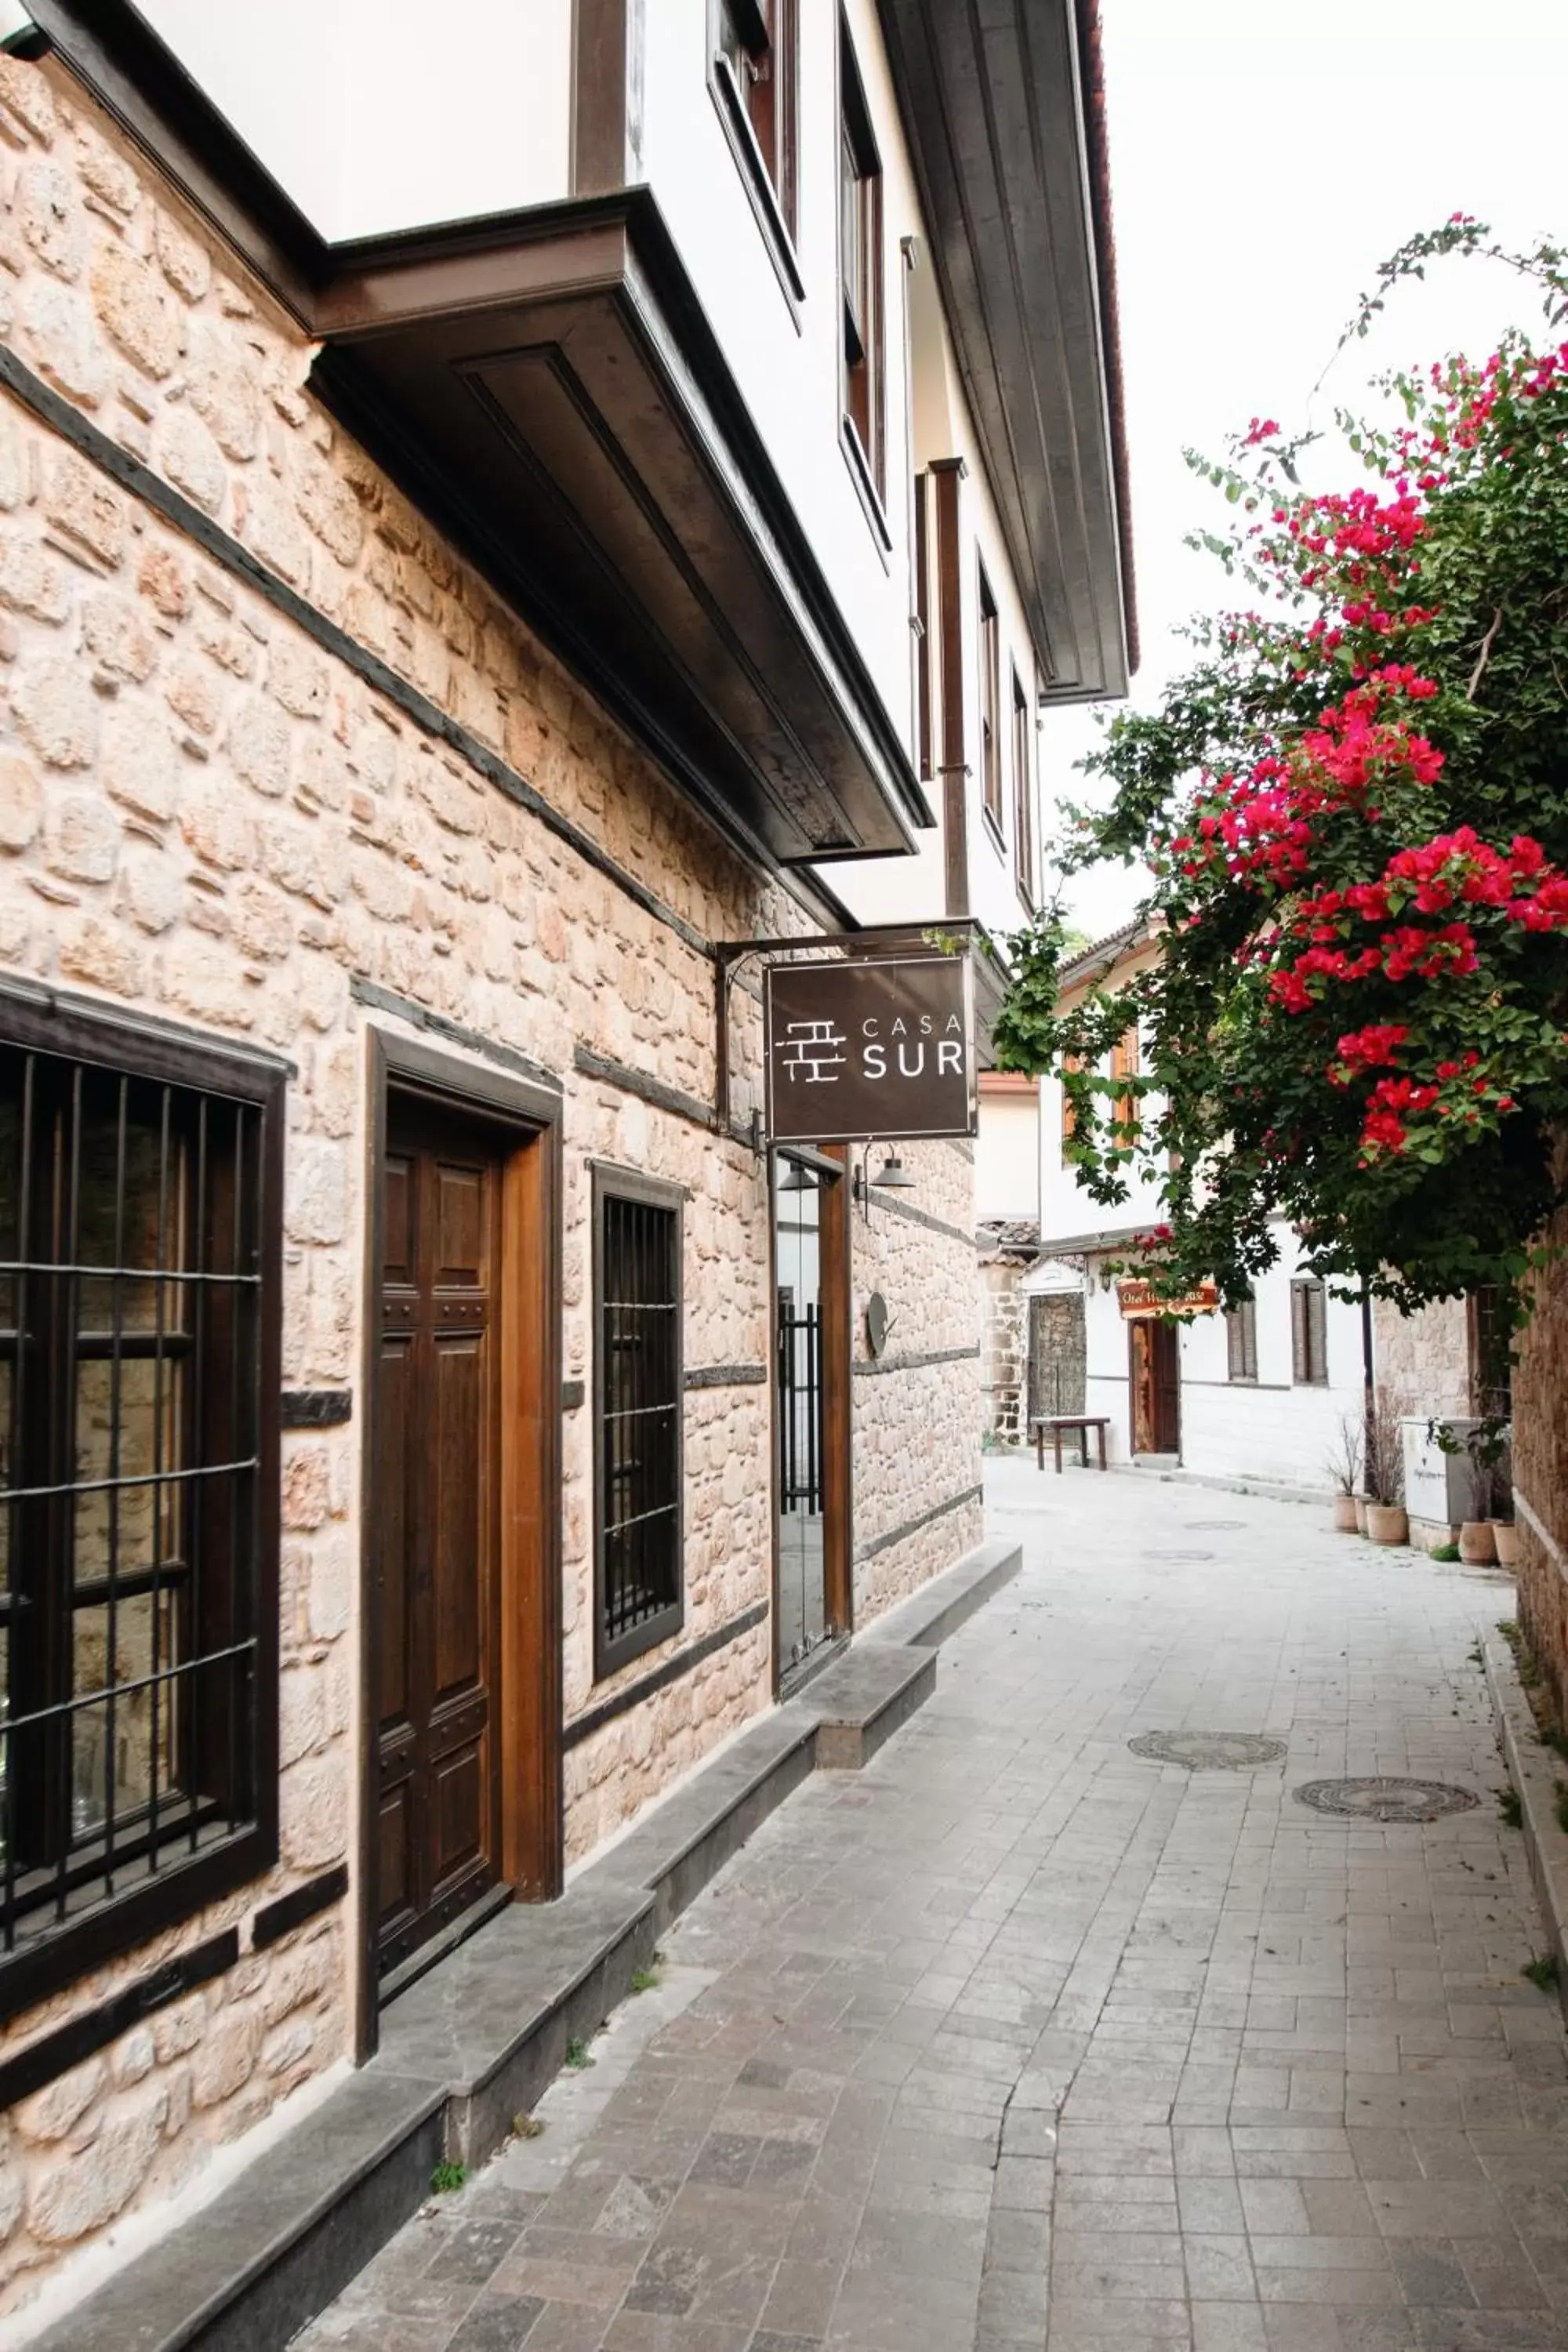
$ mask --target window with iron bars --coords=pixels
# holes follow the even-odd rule
[[[679,1630],[683,1621],[682,1549],[682,1192],[658,1181],[605,1169],[595,1171],[595,1404],[596,1543],[595,1676],[601,1678]]]
[[[281,1068],[79,1011],[0,1002],[0,2015],[14,2014],[45,1992],[188,1915],[275,1860]]]

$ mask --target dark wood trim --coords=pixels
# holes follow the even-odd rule
[[[348,1891],[350,1882],[347,1862],[332,1865],[256,1912],[253,1922],[251,1938],[252,1949],[265,1949],[342,1898]]]
[[[462,1047],[533,1084],[561,1092],[562,1081],[557,1075],[515,1048],[495,1040],[363,976],[356,974],[350,977],[350,996],[365,1006],[392,1013],[447,1043]]]
[[[818,1264],[821,1308],[824,1444],[823,1467],[825,1616],[833,1632],[852,1633],[855,1616],[854,1588],[852,1400],[850,1372],[852,1348],[852,1208],[847,1145],[829,1146],[828,1156],[840,1163],[839,1180],[822,1184],[819,1192]]]
[[[675,1395],[682,1397],[685,1297],[684,1264],[686,1188],[679,1183],[591,1162],[592,1265],[592,1374],[594,1479],[594,1675],[598,1683],[681,1631],[685,1622],[685,1462],[683,1416],[678,1407],[674,1422],[677,1591],[673,1601],[643,1623],[612,1639],[605,1629],[606,1603],[605,1506],[610,1489],[605,1437],[606,1361],[604,1349],[605,1203],[615,1199],[641,1202],[668,1212],[674,1219],[674,1269]]]
[[[619,191],[628,184],[641,143],[641,94],[637,79],[642,49],[643,0],[574,0],[570,185],[574,195],[592,195]]]
[[[802,331],[800,309],[807,292],[795,248],[796,120],[797,30],[795,0],[777,0],[774,34],[770,40],[779,92],[779,185],[775,187],[732,74],[720,49],[720,15],[730,0],[709,0],[707,14],[708,62],[707,79],[710,97],[755,217],[760,234],[798,335]]]
[[[569,1751],[611,1723],[677,1681],[769,1618],[769,1602],[760,1601],[675,1654],[651,1671],[566,1723],[563,1735],[563,1748]]]
[[[561,1530],[562,1096],[493,1067],[462,1062],[421,1041],[372,1025],[368,1033],[366,1188],[362,1493],[374,1478],[378,1432],[379,1296],[384,1249],[382,1173],[385,1163],[388,1097],[393,1088],[468,1118],[492,1121],[510,1143],[500,1170],[500,1266],[495,1288],[500,1322],[500,1665],[495,1719],[500,1751],[500,1874],[521,1899],[547,1900],[561,1891],[564,1848],[561,1748]],[[373,1514],[362,1514],[359,1904],[356,2054],[361,2062],[374,2053],[378,2037],[378,1879],[376,1780],[380,1625],[374,1605]]]
[[[349,1390],[283,1391],[281,1396],[281,1419],[283,1428],[289,1430],[333,1426],[347,1423],[353,1416],[353,1392]]]
[[[113,2042],[146,2017],[237,1966],[239,1957],[237,1929],[231,1927],[131,1983],[109,2000],[75,2016],[0,2063],[0,2114]]]
[[[965,917],[970,911],[967,830],[967,782],[970,767],[966,754],[960,488],[966,468],[962,457],[932,461],[927,471],[935,478],[936,625],[941,710],[940,770],[942,792],[946,914]]]
[[[31,1015],[37,1025],[28,1032],[37,1039],[40,1050],[72,1050],[47,1044],[72,1030],[79,1035],[88,1023],[99,1033],[99,1059],[105,1034],[112,1038],[116,1056],[161,1051],[164,1058],[195,1073],[205,1068],[209,1076],[191,1075],[189,1084],[245,1094],[247,1099],[263,1101],[266,1083],[297,1077],[298,1065],[287,1058],[178,1024],[126,1004],[7,974],[0,978],[0,1018],[19,1023]],[[143,1060],[125,1064],[155,1076],[164,1063]]]
[[[847,415],[840,420],[839,444],[842,455],[872,534],[874,544],[885,572],[890,572],[893,540],[881,493],[873,479],[854,422]]]
[[[947,1515],[983,1496],[984,1484],[975,1484],[868,1543],[858,1556],[857,1565],[861,1565]]]
[[[687,1391],[721,1389],[736,1386],[765,1384],[769,1377],[767,1365],[740,1363],[717,1365],[686,1370],[683,1383]]]
[[[580,1043],[574,1050],[574,1067],[579,1075],[607,1083],[677,1117],[712,1130],[715,1124],[712,1107],[656,1077],[617,1062]]]
[[[983,1351],[978,1342],[968,1346],[877,1359],[858,1359],[852,1365],[852,1375],[857,1378],[884,1375],[933,1367],[953,1362],[978,1359]]]
[[[930,472],[923,469],[912,478],[913,558],[915,581],[914,618],[915,625],[918,772],[922,782],[933,780],[932,747],[933,743],[932,708],[933,667],[931,660]]]
[[[888,1215],[917,1224],[973,1248],[976,1245],[976,1236],[911,1204],[873,1188],[875,1194],[875,1211],[878,1215]]]

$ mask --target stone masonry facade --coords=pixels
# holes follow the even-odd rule
[[[256,1908],[357,1849],[361,1429],[368,1026],[438,1019],[559,1074],[564,1091],[563,1376],[591,1377],[589,1160],[605,1160],[685,1185],[686,1364],[765,1367],[771,1360],[765,1167],[749,1148],[574,1065],[582,1048],[707,1103],[714,1087],[713,974],[705,942],[806,930],[800,906],[735,857],[331,421],[305,390],[311,351],[58,70],[0,59],[0,341],[116,446],[207,516],[237,561],[220,561],[10,394],[0,394],[0,969],[287,1055],[284,1386],[354,1390],[354,1423],[283,1437],[279,1862],[272,1874],[40,2003],[0,2032],[0,2059],[223,1927],[238,1927],[241,1962],[0,2118],[0,2311],[121,2217],[166,2197],[288,2094],[350,2052],[358,1947],[353,1897],[261,1955],[248,1946]],[[865,1622],[979,1538],[979,1383],[968,1148],[933,1143],[910,1151],[921,1217],[855,1219],[856,1356],[868,1293],[881,1288],[899,1319],[887,1364],[853,1381],[858,1616]],[[591,1412],[564,1415],[563,1679],[567,1720],[771,1596],[771,1390],[760,1381],[690,1391],[685,1411],[686,1621],[681,1634],[601,1685],[593,1684]],[[567,1856],[579,1858],[772,1697],[766,1621],[570,1749],[565,1759]],[[323,646],[243,575],[241,550],[416,690],[438,725]],[[748,1113],[759,1050],[754,1003],[738,993],[739,1115]]]

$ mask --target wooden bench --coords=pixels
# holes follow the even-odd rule
[[[1089,1434],[1091,1429],[1096,1433],[1098,1446],[1098,1467],[1102,1472],[1107,1471],[1106,1433],[1110,1416],[1051,1414],[1032,1417],[1031,1425],[1036,1441],[1037,1468],[1043,1472],[1046,1434],[1050,1432],[1054,1444],[1056,1471],[1059,1475],[1062,1470],[1062,1439],[1064,1432],[1077,1432],[1079,1441],[1081,1464],[1084,1468],[1089,1468]]]

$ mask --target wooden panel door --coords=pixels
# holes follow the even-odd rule
[[[1179,1451],[1179,1343],[1177,1325],[1153,1318],[1137,1319],[1129,1325],[1131,1447],[1134,1454],[1176,1454]]]
[[[500,1167],[483,1132],[394,1093],[389,1098],[383,1180],[377,1472],[371,1505],[380,1662],[379,1718],[375,1732],[380,1834],[380,1965],[384,1975],[495,1885],[498,1875],[498,1342],[496,1297]]]

